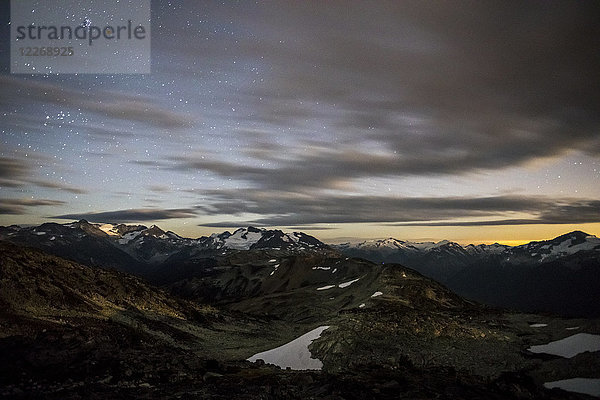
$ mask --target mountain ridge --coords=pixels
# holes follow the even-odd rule
[[[0,227],[0,239],[39,248],[59,256],[87,265],[114,268],[143,277],[157,284],[175,284],[181,280],[203,277],[210,271],[215,271],[233,255],[240,252],[240,257],[255,260],[265,257],[277,258],[301,254],[327,255],[333,257],[358,257],[378,263],[396,263],[410,268],[443,284],[463,297],[497,307],[511,308],[529,312],[549,312],[567,316],[600,316],[600,281],[600,239],[581,231],[573,231],[545,241],[535,241],[518,246],[471,244],[466,246],[447,240],[436,242],[410,242],[392,238],[364,241],[356,244],[327,245],[316,238],[301,232],[285,232],[280,230],[248,227],[195,238],[185,238],[154,225],[94,224],[82,220],[64,224],[48,223],[32,227]],[[562,303],[555,301],[557,293],[563,298]],[[198,288],[181,290],[196,292]]]
[[[550,312],[568,316],[600,316],[600,295],[595,294],[600,290],[600,238],[581,231],[573,231],[549,240],[535,241],[516,246],[496,244],[488,245],[483,244],[462,246],[450,241],[417,243],[388,239],[361,242],[357,245],[342,244],[333,247],[348,256],[364,258],[379,263],[400,263],[440,282],[464,297],[498,307],[512,308],[530,312]]]
[[[85,264],[94,264],[112,267],[130,272],[144,270],[144,265],[157,265],[180,253],[185,254],[190,253],[189,257],[202,253],[210,253],[257,249],[276,249],[288,251],[313,251],[330,250],[329,246],[315,238],[302,232],[285,233],[279,230],[270,230],[251,227],[237,229],[232,233],[227,231],[197,238],[186,238],[170,231],[165,231],[157,226],[93,223],[83,220],[63,224],[47,223],[38,226],[22,227],[15,225],[0,228],[0,239],[44,249],[59,256],[66,257]]]

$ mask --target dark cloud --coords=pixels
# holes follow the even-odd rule
[[[28,173],[30,168],[29,168],[28,164],[19,159],[8,157],[0,157],[0,186],[17,187],[22,185],[23,179],[26,179]]]
[[[191,121],[188,116],[159,106],[155,100],[147,97],[131,95],[124,92],[95,90],[93,96],[87,91],[70,88],[66,86],[38,80],[25,80],[21,77],[0,76],[0,83],[3,93],[13,93],[15,96],[2,96],[0,103],[13,105],[23,100],[28,104],[35,103],[48,104],[77,109],[84,112],[90,112],[111,119],[138,122],[160,128],[181,128],[190,126]]]
[[[60,182],[36,178],[33,165],[35,163],[45,163],[44,157],[35,157],[0,157],[0,186],[15,188],[23,187],[28,185],[64,191],[76,194],[84,194],[89,192],[84,189]]]
[[[226,157],[179,160],[175,168],[186,171],[207,170],[224,177],[242,180],[261,187],[330,187],[351,179],[377,176],[444,175],[511,167],[542,158],[561,156],[576,150],[600,156],[600,74],[600,24],[600,6],[592,2],[542,4],[528,1],[518,5],[487,2],[448,3],[408,1],[371,4],[336,1],[316,4],[273,3],[259,9],[246,6],[232,12],[239,29],[254,32],[249,38],[219,38],[214,46],[199,42],[200,50],[223,61],[222,44],[231,45],[232,51],[250,61],[265,59],[270,71],[262,84],[240,87],[240,107],[247,110],[241,126],[260,126],[274,132],[291,128],[290,145],[286,148],[250,143],[245,153],[259,161],[244,164]],[[257,167],[261,161],[279,161],[267,167]],[[383,152],[375,153],[368,145],[375,143]],[[321,143],[321,149],[306,145],[311,141]],[[214,9],[216,21],[224,10]]]
[[[0,213],[5,214],[18,215],[27,213],[27,208],[33,207],[44,206],[58,206],[66,204],[66,202],[57,200],[45,199],[30,199],[26,198],[24,199],[0,199]]]
[[[37,186],[46,188],[55,189],[62,191],[64,191],[75,194],[85,194],[89,192],[87,190],[70,185],[58,182],[40,180],[38,179],[34,179],[29,181],[31,183]]]
[[[220,215],[225,216],[251,214],[258,216],[243,223],[258,226],[308,225],[306,224],[378,223],[408,225],[456,226],[579,223],[600,222],[600,202],[593,200],[561,199],[552,199],[544,197],[504,196],[469,198],[458,197],[448,198],[418,197],[418,198],[371,196],[299,196],[293,193],[271,192],[267,195],[260,190],[245,190],[243,195],[236,191],[218,191],[206,192],[208,200],[197,206],[200,213],[211,216]],[[233,227],[241,224],[238,222],[224,221],[220,223],[211,223],[206,226]],[[520,218],[505,218],[518,214]]]
[[[240,227],[241,226],[252,226],[260,228],[265,226],[267,225],[257,224],[246,224],[243,222],[232,222],[234,221],[228,222],[227,221],[223,222],[209,223],[198,224],[198,226],[205,227],[214,228],[218,228],[235,229]]]
[[[153,75],[141,77],[32,77],[0,76],[0,105],[6,113],[7,144],[16,148],[27,144],[42,149],[59,170],[81,151],[113,157],[101,167],[104,176],[118,175],[120,182],[132,181],[132,202],[167,200],[167,186],[205,197],[196,209],[181,209],[186,216],[201,214],[224,225],[253,214],[252,225],[307,226],[326,223],[480,224],[552,223],[597,221],[597,205],[585,199],[553,199],[526,195],[465,198],[445,187],[436,198],[387,197],[367,184],[375,178],[420,177],[427,186],[431,177],[461,177],[461,188],[480,182],[471,174],[483,171],[499,181],[499,191],[509,186],[526,188],[532,180],[542,181],[543,171],[522,169],[525,180],[512,183],[495,171],[522,166],[541,159],[563,160],[569,155],[584,153],[584,158],[597,160],[600,154],[600,2],[544,2],[526,1],[517,3],[471,1],[456,3],[437,1],[356,2],[335,0],[326,2],[196,3],[158,6],[153,15],[158,31],[153,40]],[[6,157],[0,159],[0,186],[18,188],[29,185],[81,193],[85,190],[33,177],[38,165]],[[68,128],[61,119],[40,127],[38,117],[59,108],[78,118]],[[91,215],[146,220],[168,210],[145,208],[141,216],[126,210]],[[580,193],[593,197],[596,174],[581,175]],[[99,159],[87,156],[76,163],[80,171],[96,171]],[[69,182],[82,182],[85,177],[70,169],[64,175]],[[242,187],[235,191],[188,190],[190,185],[200,188]],[[550,188],[551,183],[536,193],[557,193],[568,185]],[[64,143],[74,146],[71,153],[63,152]],[[102,187],[110,193],[124,188]],[[25,131],[45,134],[18,136]],[[90,181],[89,189],[93,194],[97,185]],[[399,182],[393,192],[403,192]],[[562,168],[558,162],[548,168]]]
[[[289,227],[286,229],[293,230],[299,230],[318,231],[322,231],[335,229],[334,227],[330,227],[312,226],[295,226],[293,227]]]
[[[242,226],[253,226],[259,228],[266,228],[274,226],[273,224],[266,224],[258,223],[255,221],[248,222],[232,221],[226,222],[208,223],[197,224],[202,227],[217,228],[236,229]],[[288,230],[292,230],[297,231],[301,230],[308,231],[323,231],[336,229],[336,227],[313,226],[307,225],[301,226],[292,226],[285,228]]]
[[[594,200],[570,200],[547,201],[541,204],[535,218],[499,219],[493,219],[481,221],[449,222],[420,222],[391,224],[398,226],[489,226],[514,225],[547,224],[551,225],[556,224],[572,224],[595,223],[600,222],[600,201]]]
[[[67,219],[72,220],[85,219],[92,222],[135,222],[187,218],[191,218],[196,216],[196,211],[192,209],[181,208],[179,209],[163,209],[150,208],[146,209],[132,209],[112,211],[103,212],[81,213],[75,213],[48,217],[54,219]]]

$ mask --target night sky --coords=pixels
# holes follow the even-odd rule
[[[519,242],[548,238],[576,229],[600,235],[600,3],[596,1],[546,2],[462,1],[316,2],[252,2],[152,1],[152,74],[143,75],[11,75],[8,71],[8,3],[3,1],[2,73],[0,79],[0,225],[69,221],[84,218],[90,221],[156,224],[190,238],[247,225],[305,231],[325,240],[352,238],[449,239],[461,242]]]

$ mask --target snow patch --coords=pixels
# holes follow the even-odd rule
[[[320,360],[313,358],[308,348],[311,343],[320,337],[323,331],[329,328],[329,326],[320,326],[284,345],[264,352],[258,353],[248,358],[248,361],[254,362],[259,359],[261,359],[270,364],[275,364],[281,368],[285,368],[289,367],[294,370],[320,370],[323,365]]]
[[[367,306],[366,305],[365,303],[361,303],[359,306],[359,308],[363,308]]]
[[[361,278],[358,278],[356,279],[339,284],[338,287],[343,288],[345,288],[351,285],[359,280]]]
[[[377,297],[383,295],[383,293],[379,291],[377,291],[371,295],[371,298]]]
[[[595,335],[584,333],[579,333],[557,341],[554,341],[544,345],[538,345],[529,347],[528,350],[533,353],[543,353],[561,356],[567,358],[571,358],[578,354],[588,351],[593,352],[600,351],[600,335]]]
[[[329,270],[332,268],[330,267],[316,266],[311,268],[314,270]]]
[[[533,328],[537,328],[546,327],[547,325],[548,324],[540,323],[536,323],[528,325]]]
[[[580,251],[587,251],[595,249],[596,247],[600,245],[600,239],[594,236],[589,235],[591,236],[587,236],[585,241],[581,243],[573,245],[571,241],[576,239],[576,237],[571,238],[564,241],[557,245],[552,247],[551,251],[551,255],[571,255],[576,253]]]
[[[36,235],[41,236],[41,235],[45,235],[48,233],[44,231],[34,231],[33,233]]]
[[[274,269],[273,270],[270,274],[270,276],[274,275],[274,274],[277,270],[280,265],[281,264],[277,264],[273,266]]]
[[[238,229],[230,236],[224,240],[224,247],[231,249],[242,250],[249,250],[251,246],[258,242],[261,239],[264,232],[250,232],[246,229]]]
[[[568,379],[544,383],[544,387],[550,389],[555,388],[559,388],[571,392],[586,394],[594,396],[600,397],[600,379],[584,378],[571,378],[573,379]]]
[[[114,225],[110,224],[103,224],[99,226],[99,229],[106,233],[107,235],[112,236],[119,236],[119,234],[118,233],[114,231]]]
[[[128,243],[132,240],[133,240],[137,237],[143,232],[141,231],[132,231],[134,232],[129,232],[123,235],[122,238],[118,239],[118,243],[123,245]]]
[[[327,290],[335,287],[335,285],[328,285],[326,286],[320,287],[315,290],[319,290],[317,291]]]
[[[564,329],[569,330],[571,331],[572,330],[577,330],[581,327],[578,326],[574,326],[576,327],[568,327]]]

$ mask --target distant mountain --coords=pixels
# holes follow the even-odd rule
[[[293,252],[326,250],[330,247],[310,235],[299,232],[285,233],[279,230],[270,230],[251,227],[238,229],[232,233],[226,231],[222,233],[195,239],[185,238],[169,231],[165,231],[154,225],[149,228],[143,225],[107,224],[94,224],[84,220],[65,224],[47,223],[34,227],[20,227],[15,225],[7,227],[0,227],[0,239],[43,249],[53,254],[88,265],[95,265],[113,268],[142,275],[169,260],[180,260],[232,251],[258,249],[273,249]]]
[[[404,241],[392,238],[380,240],[371,240],[353,244],[348,243],[331,246],[348,256],[364,258],[379,263],[397,263],[408,266],[430,277],[443,282],[469,264],[472,257],[472,253],[458,244],[447,240],[436,242],[416,242]]]
[[[66,224],[47,223],[33,227],[22,227],[16,226],[0,227],[0,239],[45,250],[52,254],[85,264],[115,268],[123,271],[134,272],[141,269],[141,264],[136,258],[132,256],[114,240],[109,235],[99,228],[100,225],[91,224],[84,220]]]
[[[324,255],[331,258],[340,258],[341,252],[347,257],[359,257],[378,263],[397,263],[413,269],[441,283],[462,296],[490,305],[530,312],[545,311],[567,316],[600,316],[600,239],[580,231],[575,231],[547,241],[540,241],[512,247],[498,244],[462,246],[451,241],[431,242],[409,242],[393,238],[330,246],[309,235],[299,232],[288,233],[280,231],[249,227],[198,238],[185,238],[155,226],[115,224],[95,224],[83,220],[65,224],[47,223],[36,227],[0,226],[0,239],[41,249],[53,254],[87,265],[113,268],[141,276],[158,285],[173,285],[188,294],[206,290],[205,299],[217,299],[228,293],[244,295],[256,289],[256,285],[249,276],[232,281],[225,292],[219,290],[220,268],[231,263],[232,258],[242,258],[247,268],[254,268],[253,259],[260,263],[265,257],[277,259],[284,257]],[[200,284],[189,284],[193,279],[201,279]]]
[[[209,246],[219,250],[220,248],[241,250],[260,249],[268,248],[281,250],[288,250],[292,249],[296,250],[319,249],[329,248],[324,243],[309,235],[300,232],[286,233],[279,230],[269,230],[249,227],[247,228],[240,228],[231,233],[227,231],[220,234],[214,234],[204,240]]]
[[[355,243],[346,243],[332,246],[346,252],[357,251],[379,253],[382,257],[396,255],[400,253],[437,253],[473,255],[486,254],[502,254],[506,256],[523,257],[540,261],[548,261],[582,251],[587,251],[591,250],[600,251],[600,238],[580,231],[573,231],[550,240],[544,241],[536,241],[518,246],[509,246],[496,243],[491,245],[482,244],[478,245],[471,244],[463,247],[457,243],[446,240],[438,242],[416,242],[404,241],[392,238],[377,240],[372,240]]]
[[[490,305],[513,308],[525,311],[546,311],[572,316],[600,316],[600,239],[579,230],[545,241],[538,241],[514,247],[499,244],[462,246],[448,241],[419,243],[390,239],[367,241],[355,244],[348,243],[332,246],[348,256],[360,257],[381,263],[397,262],[414,269],[440,282],[461,295]]]

